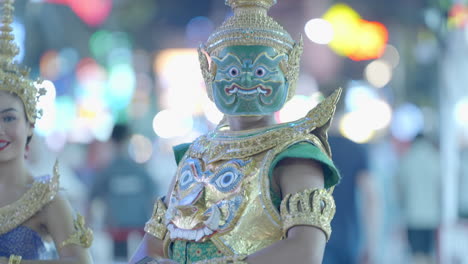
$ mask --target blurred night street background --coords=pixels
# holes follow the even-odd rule
[[[269,13],[298,41],[303,36],[304,50],[296,96],[275,116],[278,122],[288,122],[303,116],[322,99],[339,87],[345,89],[334,122],[341,134],[364,147],[368,153],[368,171],[373,183],[372,198],[378,200],[373,224],[374,236],[371,259],[373,263],[468,263],[468,77],[468,0],[279,0]],[[207,96],[199,67],[196,49],[233,12],[220,0],[16,0],[14,31],[22,52],[17,59],[30,68],[32,77],[42,77],[48,93],[40,103],[45,115],[36,125],[36,134],[29,161],[34,175],[50,173],[55,157],[59,158],[62,169],[62,185],[76,209],[84,213],[95,232],[95,242],[91,250],[97,264],[124,263],[139,243],[143,223],[129,224],[128,228],[109,228],[110,199],[116,195],[129,195],[127,187],[138,193],[143,190],[140,182],[124,178],[111,182],[108,189],[114,196],[96,189],[100,172],[111,162],[116,152],[109,141],[115,124],[126,124],[130,132],[126,152],[150,177],[151,181],[144,219],[151,215],[151,204],[156,196],[164,195],[176,168],[171,146],[191,141],[215,127],[222,117]],[[408,229],[418,229],[418,221],[409,222],[408,209],[412,206],[432,215],[434,225],[421,227],[433,230],[434,243],[427,257],[415,256]],[[370,210],[363,194],[356,190],[357,203],[364,231],[367,223],[364,219]],[[431,146],[427,150],[411,151],[417,138]],[[435,177],[430,179],[420,165],[434,167]],[[143,202],[135,198],[133,207],[143,206]],[[119,210],[129,212],[125,205],[121,204]],[[428,203],[425,194],[436,202]]]

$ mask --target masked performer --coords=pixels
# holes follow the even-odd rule
[[[19,52],[19,48],[14,44],[11,24],[13,16],[13,0],[5,0],[3,4],[3,14],[0,41],[0,264],[64,263],[75,264],[88,264],[92,262],[87,249],[91,244],[93,236],[91,230],[85,227],[84,218],[78,215],[74,220],[70,205],[63,195],[58,193],[59,187],[59,177],[57,165],[53,168],[53,175],[36,178],[32,177],[26,168],[25,159],[25,152],[31,139],[36,118],[41,114],[36,108],[37,99],[45,93],[43,89],[37,90],[33,81],[28,78],[28,72],[12,60]],[[58,258],[54,260],[43,260],[50,257],[50,252],[46,248],[47,241],[53,241]]]
[[[147,233],[132,261],[137,264],[145,255],[155,259],[150,263],[321,263],[325,244],[331,233],[330,223],[335,211],[332,189],[339,179],[339,175],[331,160],[331,154],[327,139],[327,133],[341,90],[335,92],[307,114],[304,118],[288,123],[275,124],[273,114],[282,108],[286,101],[294,95],[302,49],[302,41],[295,43],[288,33],[275,21],[266,12],[277,1],[273,0],[225,0],[233,9],[234,15],[226,20],[210,37],[205,46],[199,49],[199,57],[209,96],[226,117],[216,129],[190,143],[174,147],[178,168],[168,195],[156,202],[152,218],[148,222],[145,229]]]

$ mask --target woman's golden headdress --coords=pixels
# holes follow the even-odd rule
[[[14,61],[14,57],[19,53],[19,47],[14,42],[14,36],[12,32],[13,13],[14,9],[13,4],[13,0],[4,0],[3,11],[2,25],[0,29],[0,91],[6,91],[15,94],[20,98],[24,105],[27,118],[30,123],[35,123],[36,118],[41,116],[42,112],[36,109],[36,105],[39,97],[45,94],[45,88],[37,89],[34,84],[35,82],[29,78],[29,69],[23,67]],[[36,83],[40,83],[39,79]]]
[[[208,60],[201,50],[204,49],[208,55],[217,55],[224,47],[239,45],[245,45],[249,46],[254,45],[268,46],[274,48],[277,52],[286,54],[288,57],[288,61],[282,65],[283,70],[290,85],[289,87],[288,100],[295,94],[295,86],[299,73],[299,69],[300,57],[302,53],[302,39],[296,44],[287,31],[272,18],[266,14],[268,9],[276,3],[276,0],[225,0],[226,5],[228,5],[234,10],[234,15],[225,20],[223,24],[212,33],[204,47],[199,49],[199,57],[203,76],[208,87],[208,94],[212,99],[211,83],[214,78],[215,68],[213,67],[209,68]]]

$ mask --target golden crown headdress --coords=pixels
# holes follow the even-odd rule
[[[225,20],[223,24],[212,33],[205,45],[199,49],[199,57],[203,76],[208,87],[208,95],[212,99],[211,83],[214,78],[215,67],[209,68],[209,63],[203,51],[204,49],[208,55],[217,55],[224,47],[239,45],[255,45],[268,46],[273,48],[278,52],[288,55],[288,61],[281,65],[287,79],[290,85],[289,87],[288,100],[295,94],[295,86],[299,73],[299,65],[303,47],[302,38],[296,44],[288,32],[283,27],[267,14],[268,9],[276,3],[276,0],[225,0],[226,5],[228,5],[234,10],[234,15]]]
[[[15,63],[14,58],[19,52],[19,47],[14,42],[13,30],[11,24],[13,21],[13,13],[14,9],[13,4],[14,0],[4,0],[3,11],[2,25],[0,29],[0,91],[6,91],[17,95],[23,103],[28,121],[32,123],[35,123],[36,118],[42,116],[42,111],[38,111],[36,108],[38,98],[46,93],[44,88],[37,89],[33,83],[40,83],[41,80],[34,81],[29,78],[29,69],[21,66],[16,61]]]

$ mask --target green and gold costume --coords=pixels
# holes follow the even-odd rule
[[[165,256],[180,263],[245,263],[243,258],[287,237],[287,230],[298,225],[309,225],[323,230],[328,240],[331,233],[330,223],[336,209],[331,194],[334,186],[339,180],[339,174],[331,160],[331,152],[327,140],[327,132],[342,90],[337,90],[300,120],[251,130],[233,131],[223,124],[207,134],[200,137],[190,144],[181,145],[174,148],[178,167],[175,177],[175,184],[169,197],[156,203],[152,219],[146,225],[146,232],[165,241]],[[276,0],[226,0],[233,9],[235,14],[226,20],[210,37],[205,47],[199,48],[199,57],[209,96],[224,114],[234,116],[257,116],[270,115],[277,111],[293,96],[299,72],[299,62],[302,51],[302,41],[295,43],[286,31],[266,13]],[[273,169],[284,158],[312,159],[322,165],[326,189],[307,189],[298,193],[284,196],[272,182]],[[205,54],[211,57],[211,64]]]

